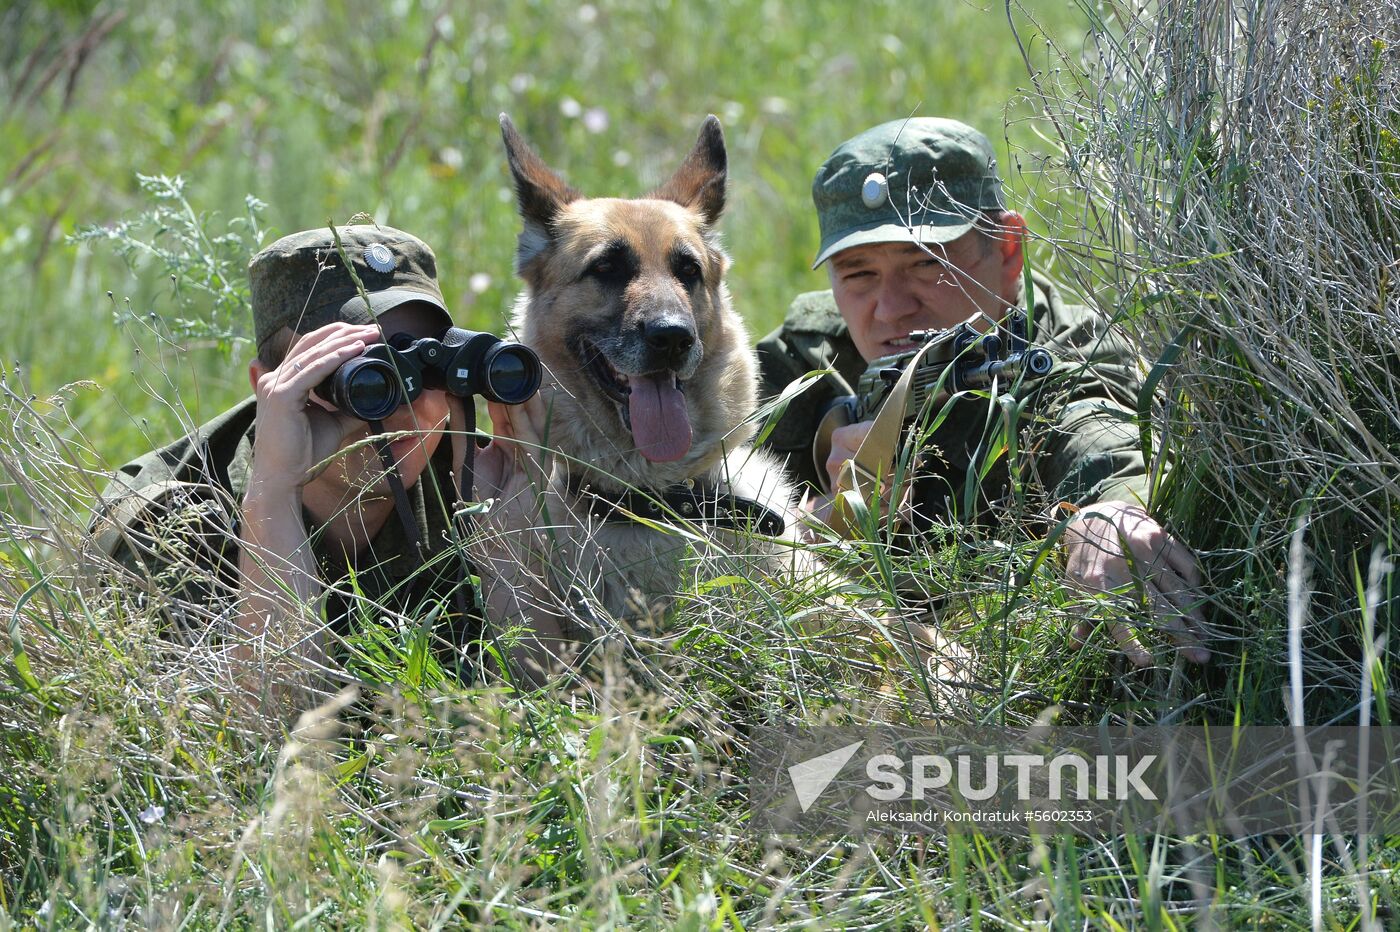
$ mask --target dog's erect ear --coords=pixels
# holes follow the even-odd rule
[[[519,213],[528,226],[533,224],[540,228],[540,232],[547,234],[552,223],[561,208],[582,196],[546,165],[521,136],[508,116],[502,112],[500,123],[510,169],[515,183]]]
[[[703,124],[696,145],[673,176],[653,192],[649,197],[671,200],[699,211],[707,224],[713,224],[719,219],[724,207],[727,170],[727,155],[720,121],[713,115],[709,115]]]

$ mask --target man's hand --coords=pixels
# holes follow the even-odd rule
[[[381,340],[378,327],[336,322],[301,336],[292,346],[279,366],[256,377],[257,421],[253,466],[261,483],[280,482],[298,489],[315,477],[311,469],[333,455],[348,436],[364,428],[364,422],[333,410],[329,404],[312,396],[312,391],[341,365],[364,352],[367,345]]]
[[[839,476],[844,462],[853,459],[874,425],[874,421],[864,421],[836,428],[830,435],[830,451],[825,466],[828,477],[828,486],[832,491],[826,495],[812,496],[804,503],[803,510],[824,523],[829,523]],[[894,463],[890,462],[882,478],[883,486],[878,506],[880,519],[884,519],[890,511]],[[908,487],[900,508],[908,505]],[[808,535],[809,540],[814,539],[814,535]]]
[[[313,478],[312,468],[334,454],[346,437],[365,426],[360,420],[334,411],[322,400],[312,398],[311,392],[340,365],[363,352],[367,344],[381,339],[378,328],[337,322],[299,337],[278,367],[268,371],[255,361],[253,368],[257,415],[252,471],[242,504],[239,559],[240,599],[235,624],[241,635],[233,647],[237,680],[250,695],[257,696],[281,684],[305,681],[308,671],[325,666],[324,634],[314,613],[308,611],[323,586],[302,518],[303,486]]]
[[[825,465],[830,489],[835,490],[842,465],[845,461],[853,459],[860,446],[873,426],[873,420],[850,424],[836,429],[831,433],[831,449]]]
[[[1198,664],[1209,660],[1210,652],[1203,645],[1204,621],[1200,606],[1200,574],[1192,551],[1169,535],[1142,507],[1117,500],[1087,506],[1066,525],[1064,538],[1067,555],[1066,572],[1068,579],[1081,590],[1093,593],[1113,591],[1139,581],[1155,621],[1169,633],[1185,658]],[[1153,659],[1128,624],[1120,622],[1109,627],[1114,640],[1136,666],[1148,666]],[[1088,621],[1078,623],[1073,636],[1082,643],[1093,628]]]

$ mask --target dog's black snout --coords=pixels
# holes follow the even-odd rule
[[[662,354],[668,360],[674,363],[682,361],[694,345],[696,340],[695,332],[688,323],[671,318],[648,321],[644,326],[643,335],[648,347],[655,353]]]

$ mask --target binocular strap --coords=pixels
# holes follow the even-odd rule
[[[421,563],[425,558],[419,527],[390,449],[388,440],[383,437],[384,429],[381,421],[370,421],[370,428],[376,436],[373,443],[384,466],[394,499],[396,511],[402,523],[409,545]],[[460,474],[456,491],[458,507],[472,499],[474,480],[474,457],[476,446],[476,419],[474,406],[469,403],[453,406],[461,412],[463,424],[453,424],[454,432],[459,431],[465,436],[465,445],[461,452]],[[473,570],[464,548],[458,548],[459,566],[458,585],[453,587],[453,599],[458,619],[445,635],[458,652],[464,645],[458,642],[468,619],[478,615],[468,597]],[[464,541],[470,537],[473,521],[470,511],[459,509],[457,513],[458,527]],[[495,642],[494,633],[488,625],[484,632]],[[515,670],[509,673],[514,678]]]
[[[396,465],[391,454],[389,442],[383,435],[383,425],[381,421],[376,420],[370,422],[371,431],[375,436],[373,444],[384,466],[389,484],[394,498],[396,511],[403,525],[406,537],[412,551],[421,561],[423,557],[422,542],[417,522]]]

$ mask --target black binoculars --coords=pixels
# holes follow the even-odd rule
[[[441,389],[460,397],[480,395],[490,400],[510,404],[521,404],[534,395],[540,386],[542,369],[538,356],[527,346],[486,333],[454,328],[448,328],[441,338],[417,338],[401,333],[368,347],[363,354],[342,364],[316,389],[319,395],[338,409],[366,421],[382,420],[403,404],[416,400],[424,389]]]

